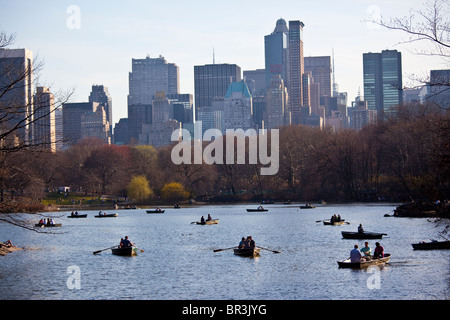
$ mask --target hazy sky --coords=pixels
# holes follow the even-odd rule
[[[401,32],[387,30],[364,22],[372,16],[401,17],[409,15],[410,9],[422,9],[424,0],[341,0],[318,0],[314,1],[298,0],[220,0],[110,1],[58,1],[0,0],[0,30],[17,35],[16,41],[10,48],[28,48],[45,63],[39,79],[42,85],[50,86],[53,92],[75,88],[71,102],[87,101],[93,84],[102,84],[108,87],[113,101],[113,123],[127,115],[128,74],[131,70],[131,58],[139,58],[164,56],[168,62],[178,65],[180,72],[180,92],[194,94],[194,66],[212,63],[214,47],[216,63],[238,64],[243,71],[264,68],[264,36],[273,32],[277,19],[300,20],[304,23],[304,56],[331,55],[333,47],[335,55],[335,77],[341,92],[348,92],[349,102],[353,100],[360,88],[363,95],[362,54],[366,52],[379,52],[386,49],[396,49],[402,52],[404,85],[410,85],[409,75],[425,77],[431,69],[446,69],[450,67],[441,58],[418,56],[412,53],[412,47],[397,44],[408,37]],[[79,9],[79,15],[70,10],[72,5]]]

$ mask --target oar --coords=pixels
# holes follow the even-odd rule
[[[316,221],[316,223],[318,223],[323,221],[325,220],[320,220]]]
[[[212,252],[219,252],[225,250],[233,249],[237,247],[235,246],[233,247],[221,249],[216,249]]]
[[[258,246],[258,248],[273,252],[274,253],[282,253],[279,251],[273,250],[261,247]]]
[[[144,250],[139,248],[135,245],[133,246],[138,249],[138,251],[139,249],[141,253],[145,251]]]
[[[109,248],[108,248],[96,251],[93,252],[94,255],[100,253],[100,252],[115,248],[117,247],[117,245]]]

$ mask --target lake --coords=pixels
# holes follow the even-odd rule
[[[26,300],[95,300],[99,299],[152,300],[329,300],[358,299],[387,300],[396,299],[444,300],[449,298],[450,250],[426,251],[414,251],[410,244],[432,238],[438,239],[438,232],[444,228],[424,219],[382,217],[393,212],[395,205],[377,203],[341,205],[322,204],[313,209],[299,209],[299,205],[265,205],[269,212],[246,212],[246,208],[256,208],[258,204],[191,206],[179,209],[167,208],[164,214],[147,214],[144,209],[130,210],[111,210],[107,213],[120,213],[117,218],[93,218],[99,211],[82,211],[89,216],[84,219],[68,219],[69,212],[50,213],[62,227],[51,230],[58,233],[43,234],[0,223],[1,242],[11,239],[14,244],[25,249],[0,257],[0,294],[2,298]],[[386,252],[391,254],[391,262],[380,268],[365,270],[339,269],[336,261],[346,259],[355,243],[362,247],[365,240],[347,240],[342,238],[341,231],[355,231],[361,222],[366,231],[388,233],[382,240],[368,240],[373,251],[376,241],[380,241]],[[229,248],[237,245],[242,237],[252,235],[258,246],[282,252],[278,254],[261,249],[261,257],[247,258],[234,255],[232,249],[213,253],[213,249]],[[125,234],[143,251],[133,257],[112,256],[110,249],[94,255],[95,251],[116,245]],[[328,219],[335,213],[350,223],[342,226],[326,226],[315,221]],[[218,225],[202,225],[192,224],[208,214],[221,220]],[[36,223],[40,217],[29,215]]]

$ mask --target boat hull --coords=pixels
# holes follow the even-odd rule
[[[66,217],[68,218],[87,218],[87,214],[84,214],[80,215],[72,215]]]
[[[342,231],[342,235],[344,239],[381,239],[383,235],[387,235],[383,233],[378,233],[366,232],[362,233],[354,232],[350,232]]]
[[[62,224],[57,224],[49,225],[47,224],[43,225],[39,224],[35,224],[36,227],[42,227],[40,228],[47,227],[62,227]]]
[[[260,248],[235,248],[234,250],[234,254],[239,256],[250,257],[256,257],[260,255]]]
[[[217,224],[219,223],[219,219],[214,219],[212,220],[207,221],[209,220],[207,220],[203,222],[196,222],[197,225],[210,225]]]
[[[346,224],[345,220],[331,222],[331,220],[324,220],[323,223],[325,225],[341,225]]]
[[[446,249],[450,249],[450,241],[442,241],[440,242],[434,242],[420,243],[412,244],[414,250],[431,250]]]
[[[99,215],[95,215],[95,218],[105,218],[118,217],[118,213],[114,213],[116,214]]]
[[[134,247],[129,247],[119,248],[120,247],[111,249],[113,255],[124,256],[132,256],[137,255],[137,253]]]
[[[161,214],[165,212],[165,210],[146,210],[146,213],[149,214]]]
[[[349,259],[342,261],[338,261],[338,264],[340,268],[344,268],[361,269],[366,268],[370,266],[377,265],[384,265],[384,264],[389,262],[390,258],[390,254],[385,254],[384,258],[374,259],[370,260],[356,263],[351,263]]]
[[[249,212],[266,212],[269,210],[267,209],[246,209],[248,213]]]

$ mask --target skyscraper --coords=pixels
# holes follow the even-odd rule
[[[0,113],[0,132],[8,131],[15,127],[14,133],[21,143],[28,143],[32,139],[32,130],[31,126],[33,119],[33,61],[32,52],[27,49],[6,49],[0,48],[0,103],[2,107]]]
[[[325,96],[330,97],[332,96],[332,77],[331,56],[315,56],[311,57],[304,57],[304,72],[310,71],[314,80],[314,83],[320,83],[320,98]]]
[[[368,110],[377,110],[380,118],[382,119],[395,113],[394,107],[403,102],[402,77],[401,53],[396,50],[385,50],[380,53],[363,53],[363,70],[364,92],[364,100],[367,101]]]
[[[289,69],[288,73],[289,78],[288,83],[289,100],[290,102],[292,117],[295,123],[300,123],[301,113],[301,107],[303,103],[303,95],[302,76],[304,72],[303,40],[303,30],[304,24],[300,21],[296,20],[294,21],[289,21]]]
[[[194,66],[194,78],[195,102],[196,110],[200,112],[203,107],[212,107],[212,102],[214,98],[220,97],[224,97],[228,89],[229,85],[233,82],[241,82],[241,68],[235,64],[210,64],[208,65]]]
[[[274,75],[272,78],[271,85],[269,89],[267,89],[266,100],[266,128],[269,129],[277,128],[289,124],[289,120],[290,116],[288,106],[288,95],[287,88],[285,87],[283,79],[281,79],[281,75]]]
[[[172,63],[168,63],[161,55],[158,58],[132,59],[132,72],[129,73],[128,117],[129,119],[129,129],[130,139],[134,139],[139,140],[139,135],[142,131],[142,124],[151,124],[151,116],[152,112],[151,107],[156,92],[163,92],[166,94],[179,94],[179,67]]]
[[[33,144],[37,144],[42,145],[46,149],[52,152],[56,152],[56,129],[54,95],[50,92],[49,88],[43,87],[37,87],[33,102],[35,110],[33,126]]]
[[[102,85],[93,85],[92,90],[89,97],[89,102],[97,102],[104,107],[106,114],[106,121],[108,121],[110,125],[110,126],[108,134],[111,139],[112,135],[112,100],[110,95],[108,91],[108,88]]]
[[[288,51],[288,37],[289,31],[285,20],[280,18],[276,23],[276,27],[272,34],[264,36],[265,46],[265,74],[266,88],[270,88],[273,75],[280,75],[284,82],[287,83],[288,63],[289,56]]]
[[[252,108],[252,98],[248,88],[244,81],[231,83],[225,95],[224,100],[224,126],[223,130],[232,129],[238,129],[247,130],[253,127],[252,116],[253,115]]]

